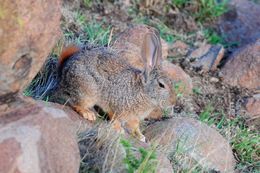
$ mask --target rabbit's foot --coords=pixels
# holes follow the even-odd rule
[[[141,132],[139,128],[137,128],[134,132],[134,136],[136,136],[140,141],[145,143],[146,142],[146,138]]]
[[[112,126],[115,130],[121,134],[124,134],[125,132],[122,126],[121,125],[120,121],[118,120],[113,120],[112,125]]]
[[[142,142],[146,143],[146,137],[142,134],[141,133],[138,137],[138,139]]]
[[[89,110],[84,110],[86,111],[82,112],[82,116],[86,119],[90,121],[95,121],[96,120],[96,116],[95,113]]]
[[[90,121],[95,121],[96,120],[96,116],[94,112],[88,109],[83,109],[82,107],[78,106],[74,106],[75,111],[79,113],[81,115],[86,119]]]

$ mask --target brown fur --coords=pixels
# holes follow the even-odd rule
[[[130,66],[124,61],[114,52],[108,48],[76,49],[74,47],[67,49],[61,57],[62,62],[66,61],[61,70],[60,82],[54,94],[54,98],[57,98],[63,100],[67,103],[84,117],[89,120],[95,120],[95,114],[89,110],[95,105],[99,105],[104,111],[109,112],[110,119],[114,119],[120,122],[123,128],[144,142],[145,138],[142,134],[139,128],[140,120],[146,118],[153,109],[158,106],[162,106],[166,105],[171,93],[171,82],[162,72],[160,68],[161,60],[161,45],[158,33],[148,33],[144,40],[142,53],[143,57],[143,62],[145,66],[145,70],[141,71]],[[76,53],[72,58],[67,58]]]

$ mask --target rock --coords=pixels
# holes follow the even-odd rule
[[[2,114],[0,116],[0,172],[38,173],[45,172],[78,172],[80,160],[79,151],[77,141],[77,131],[81,128],[80,123],[80,118],[75,112],[60,105],[43,102],[37,102],[27,99],[23,102],[23,106]],[[86,127],[88,125],[90,124],[85,123]]]
[[[256,41],[256,39],[260,38],[260,18],[259,20],[260,12],[260,5],[257,4],[252,1],[246,0],[232,0],[228,3],[230,4],[229,11],[220,18],[220,20],[217,25],[223,36],[224,34],[225,40],[229,43],[238,43],[239,47],[243,46],[249,43]]]
[[[221,71],[224,82],[225,82],[230,85],[244,87],[250,89],[260,89],[260,40],[259,38],[256,42],[238,50],[232,54],[229,60],[224,66]]]
[[[260,115],[260,94],[256,94],[258,95],[255,95],[252,97],[248,99],[247,100],[246,104],[245,106],[247,111],[253,116],[255,116]]]
[[[0,75],[1,73],[0,82],[0,97],[5,94],[18,92],[19,90],[24,88],[33,78],[39,70],[48,55],[58,39],[60,35],[60,16],[61,0],[45,1],[24,0],[16,1],[3,0],[1,3],[0,37]]]
[[[189,57],[191,59],[196,59],[196,61],[192,63],[192,65],[193,67],[202,69],[203,72],[213,71],[217,70],[217,67],[219,64],[224,55],[224,50],[223,46],[219,45],[208,45],[208,44],[201,47],[200,47],[192,52]]]
[[[214,129],[209,127],[205,124],[193,119],[189,118],[173,118],[163,121],[158,121],[150,125],[145,129],[144,134],[147,138],[149,140],[159,144],[165,150],[163,150],[168,156],[173,153],[177,153],[181,151],[187,158],[197,162],[205,169],[213,170],[223,172],[234,172],[235,161],[233,155],[231,148],[228,142]],[[185,160],[180,160],[179,163],[185,163]],[[189,165],[191,169],[195,165]]]
[[[189,57],[187,58],[192,59],[196,59],[194,60],[198,59],[204,55],[210,50],[211,46],[210,44],[205,44],[203,45],[202,45],[190,53]]]
[[[215,77],[211,77],[210,80],[210,82],[215,83],[219,82],[219,79]]]
[[[249,114],[250,118],[249,116],[249,124],[250,124],[257,127],[257,129],[260,129],[260,94],[257,94],[252,97],[247,99],[246,102],[245,106],[246,110]]]
[[[178,85],[178,87],[176,89],[176,86],[173,87],[175,91],[175,93],[177,92],[177,94],[180,93],[184,95],[185,96],[187,96],[192,93],[192,87],[193,89],[192,80],[188,74],[184,72],[184,70],[180,67],[167,61],[163,61],[162,66],[162,68],[165,74],[173,81],[173,85],[179,84]],[[177,91],[175,90],[177,89]]]
[[[187,54],[189,50],[189,46],[185,43],[179,40],[175,41],[172,45],[169,45],[169,56],[177,57],[178,56],[183,56],[187,55]]]
[[[111,44],[112,48],[118,51],[118,52],[121,56],[123,58],[136,68],[142,69],[143,67],[143,63],[141,57],[141,48],[143,43],[143,39],[146,33],[155,31],[154,30],[154,28],[144,25],[138,25],[133,27],[132,27],[119,34],[116,38]],[[162,39],[161,38],[162,48],[162,55],[163,59],[166,59],[168,55],[168,46],[166,42]]]
[[[157,157],[158,161],[157,166],[158,164],[156,171],[156,173],[173,173],[174,171],[172,167],[172,165],[170,161],[164,154],[160,153],[159,153]]]

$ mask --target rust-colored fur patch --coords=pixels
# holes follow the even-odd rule
[[[62,53],[60,55],[59,60],[58,64],[59,62],[59,66],[62,66],[65,61],[74,54],[78,52],[79,52],[80,48],[78,46],[74,45],[71,45],[63,49]]]

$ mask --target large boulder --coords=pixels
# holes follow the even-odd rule
[[[260,39],[258,39],[255,43],[248,45],[245,47],[240,49],[235,52],[231,56],[229,60],[222,69],[221,71],[224,82],[233,86],[239,86],[244,87],[250,89],[260,89]]]
[[[209,127],[205,124],[193,119],[189,118],[174,118],[163,121],[158,121],[150,125],[145,129],[144,134],[148,140],[159,144],[165,153],[170,156],[174,153],[181,153],[187,157],[184,159],[179,161],[183,167],[194,168],[197,163],[205,169],[213,170],[223,172],[234,172],[235,161],[233,155],[231,148],[228,142],[214,129]],[[184,165],[186,164],[193,164],[191,165]]]
[[[77,114],[68,108],[64,108],[63,106],[55,104],[42,102],[36,102],[26,98],[22,104],[23,106],[2,114],[0,116],[0,172],[36,173],[52,172],[54,173],[59,172],[78,173],[80,161],[80,156],[77,141],[77,132],[81,127],[81,120]],[[90,125],[84,122],[87,129]]]
[[[256,41],[256,39],[260,38],[260,18],[259,20],[260,12],[260,5],[253,2],[254,1],[246,0],[232,0],[228,3],[230,4],[229,11],[221,17],[221,18],[218,24],[220,31],[225,38],[227,42],[232,43],[238,43],[239,46],[242,46],[252,42]]]
[[[17,92],[27,84],[37,73],[48,55],[51,51],[60,35],[60,16],[61,0],[50,0],[46,1],[24,0],[14,1],[6,0],[2,0],[0,9],[0,75],[1,73],[0,82],[0,97],[5,94]]]

